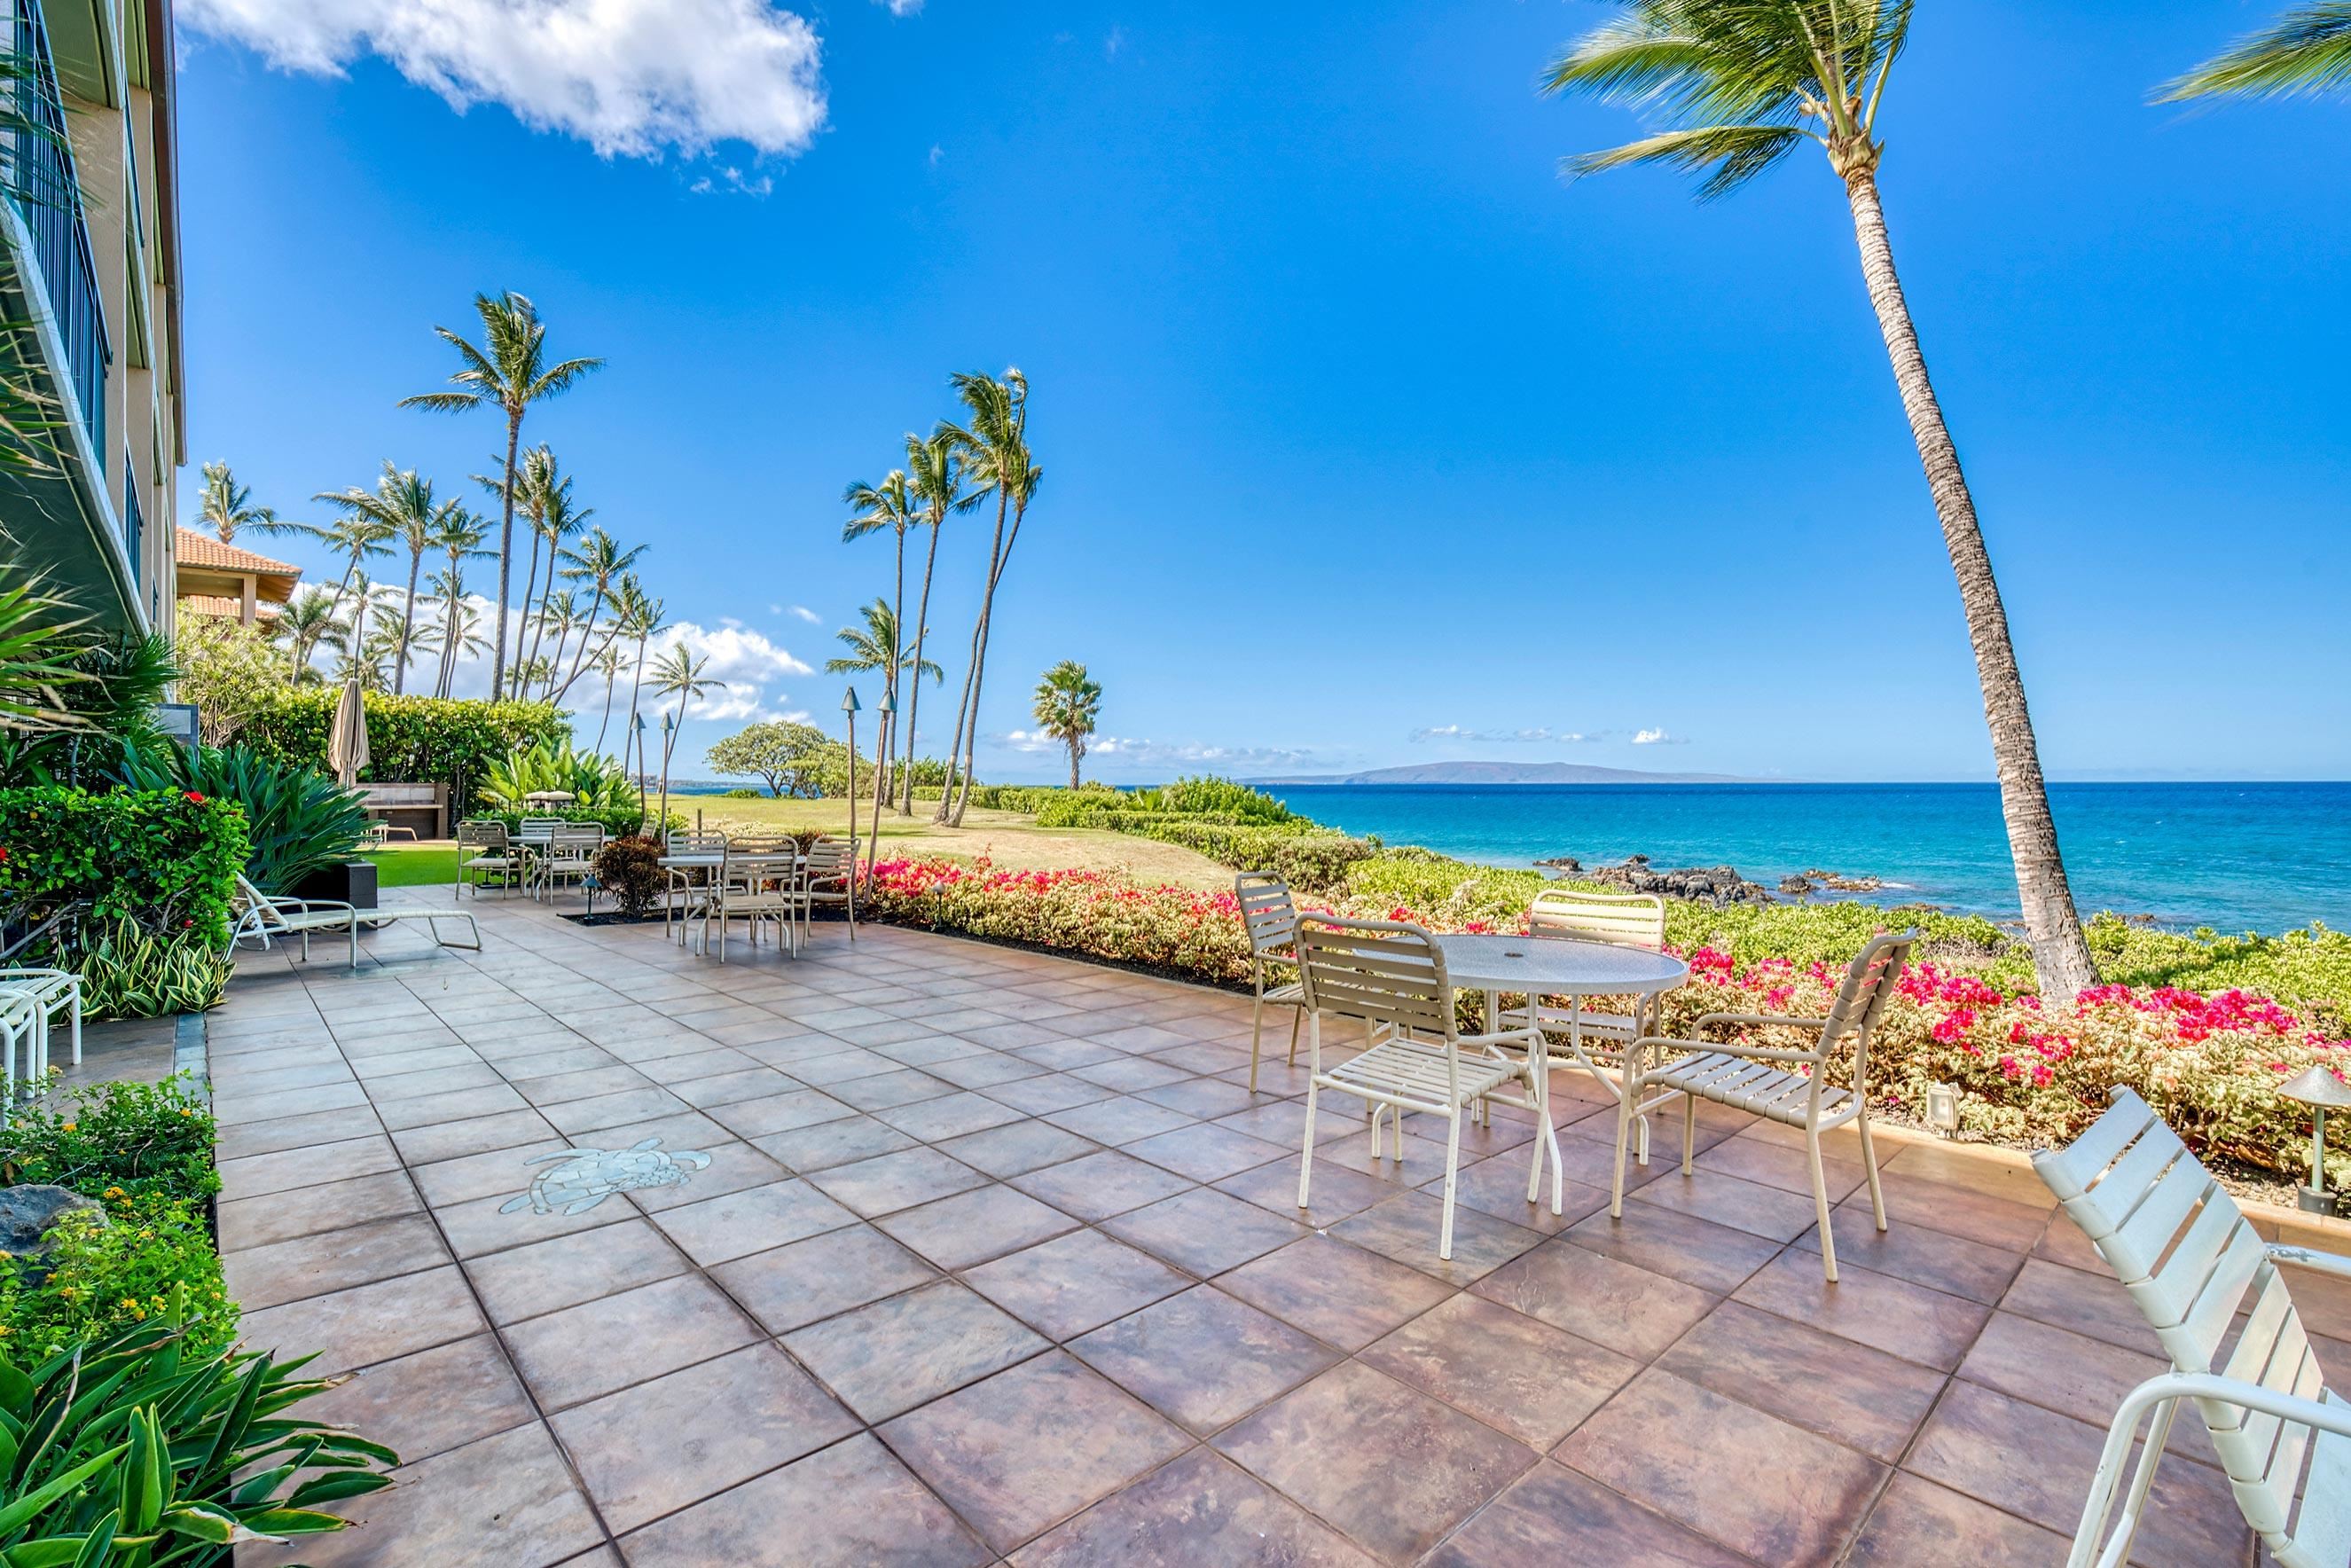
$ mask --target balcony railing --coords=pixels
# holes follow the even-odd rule
[[[126,447],[124,455],[124,503],[121,516],[124,548],[134,588],[143,587],[143,559],[141,553],[143,528],[143,507],[140,495],[139,468],[131,451]]]
[[[29,231],[33,258],[47,297],[47,307],[64,349],[65,365],[93,452],[105,452],[106,380],[112,357],[92,252],[40,0],[10,0],[14,15],[9,47],[16,64],[5,87],[16,115],[28,123],[0,131],[0,183]]]

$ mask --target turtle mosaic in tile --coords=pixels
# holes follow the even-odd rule
[[[659,1136],[651,1136],[618,1151],[578,1146],[526,1161],[526,1165],[553,1165],[533,1176],[529,1189],[503,1204],[499,1212],[577,1215],[593,1208],[608,1197],[620,1192],[684,1185],[692,1174],[711,1165],[710,1155],[694,1150],[661,1151]]]

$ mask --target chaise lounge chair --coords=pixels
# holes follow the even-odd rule
[[[361,921],[386,922],[413,918],[426,921],[437,945],[453,946],[438,935],[438,921],[464,921],[473,936],[469,947],[478,951],[482,946],[475,914],[463,909],[392,907],[360,910],[344,902],[265,895],[240,873],[236,878],[238,896],[245,906],[231,932],[231,950],[246,938],[257,938],[266,951],[272,936],[300,937],[305,961],[309,957],[309,940],[314,932],[349,933],[350,966],[356,969],[360,959],[359,933]]]

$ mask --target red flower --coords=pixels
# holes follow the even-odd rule
[[[206,802],[206,797],[199,791],[190,790],[185,793],[186,800],[192,803],[200,805]]]

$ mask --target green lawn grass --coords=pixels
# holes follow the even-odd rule
[[[456,880],[457,851],[453,847],[388,847],[363,854],[379,867],[379,886],[384,888],[439,883],[451,884]]]

